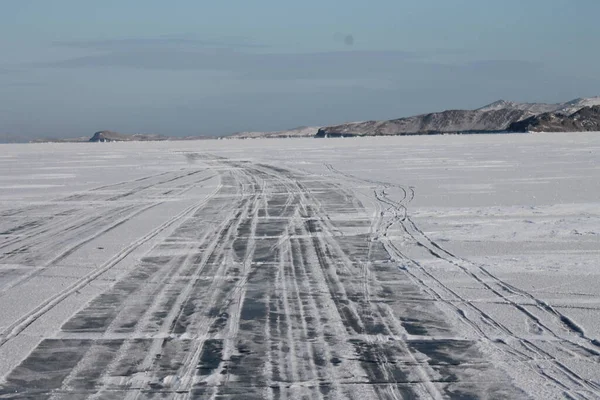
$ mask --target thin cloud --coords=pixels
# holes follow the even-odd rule
[[[253,43],[247,39],[241,38],[226,38],[215,40],[197,38],[192,36],[163,36],[151,38],[129,38],[98,40],[64,41],[59,41],[52,43],[56,46],[66,47],[78,49],[86,49],[100,51],[130,51],[172,49],[196,49],[219,48],[231,48],[229,49],[244,48],[248,49],[257,48],[267,48],[268,46],[261,44]]]
[[[350,78],[392,73],[404,63],[410,60],[416,60],[420,57],[418,53],[398,51],[352,51],[305,53],[273,53],[259,54],[226,49],[203,49],[195,51],[168,49],[153,50],[145,49],[128,51],[113,51],[101,54],[79,57],[51,63],[38,64],[39,67],[84,68],[111,67],[164,70],[226,71],[245,79],[308,79],[333,78]]]
[[[5,68],[0,67],[0,75],[5,75],[22,73],[24,71],[19,69]]]

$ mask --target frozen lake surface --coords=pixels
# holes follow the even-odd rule
[[[0,145],[0,399],[184,399],[188,398],[239,399],[346,399],[472,399],[599,399],[600,387],[600,134],[559,134],[272,140],[236,140],[181,142]]]

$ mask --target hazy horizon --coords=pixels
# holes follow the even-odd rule
[[[73,0],[41,1],[7,0],[0,16],[0,49],[4,57],[0,63],[0,138],[76,137],[92,135],[95,131],[107,129],[125,133],[155,133],[172,136],[219,135],[242,131],[272,131],[304,126],[319,126],[350,121],[393,118],[447,109],[476,108],[500,99],[524,102],[558,102],[600,95],[600,81],[595,70],[600,55],[593,51],[600,29],[595,20],[600,3],[591,1],[535,0],[523,4],[515,0],[492,4],[463,0],[450,3],[438,1],[382,1],[374,5],[355,0],[344,2],[310,0],[297,5],[265,0],[257,3],[200,4],[187,0],[169,6],[158,1],[84,3]]]

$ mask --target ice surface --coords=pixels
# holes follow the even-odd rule
[[[600,268],[600,133],[497,135],[185,142],[0,145],[0,398],[188,398],[198,397],[241,398],[600,398]]]

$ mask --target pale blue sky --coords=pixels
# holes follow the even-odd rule
[[[600,94],[598,39],[600,35],[600,0],[507,0],[499,1],[465,0],[357,1],[306,0],[292,3],[279,0],[219,1],[180,0],[169,4],[163,0],[106,0],[99,2],[76,0],[1,0],[0,17],[0,136],[87,136],[99,129],[114,129],[125,133],[150,132],[172,135],[212,135],[244,130],[279,130],[304,125],[324,125],[354,120],[385,119],[451,108],[474,108],[499,99],[555,102]]]

